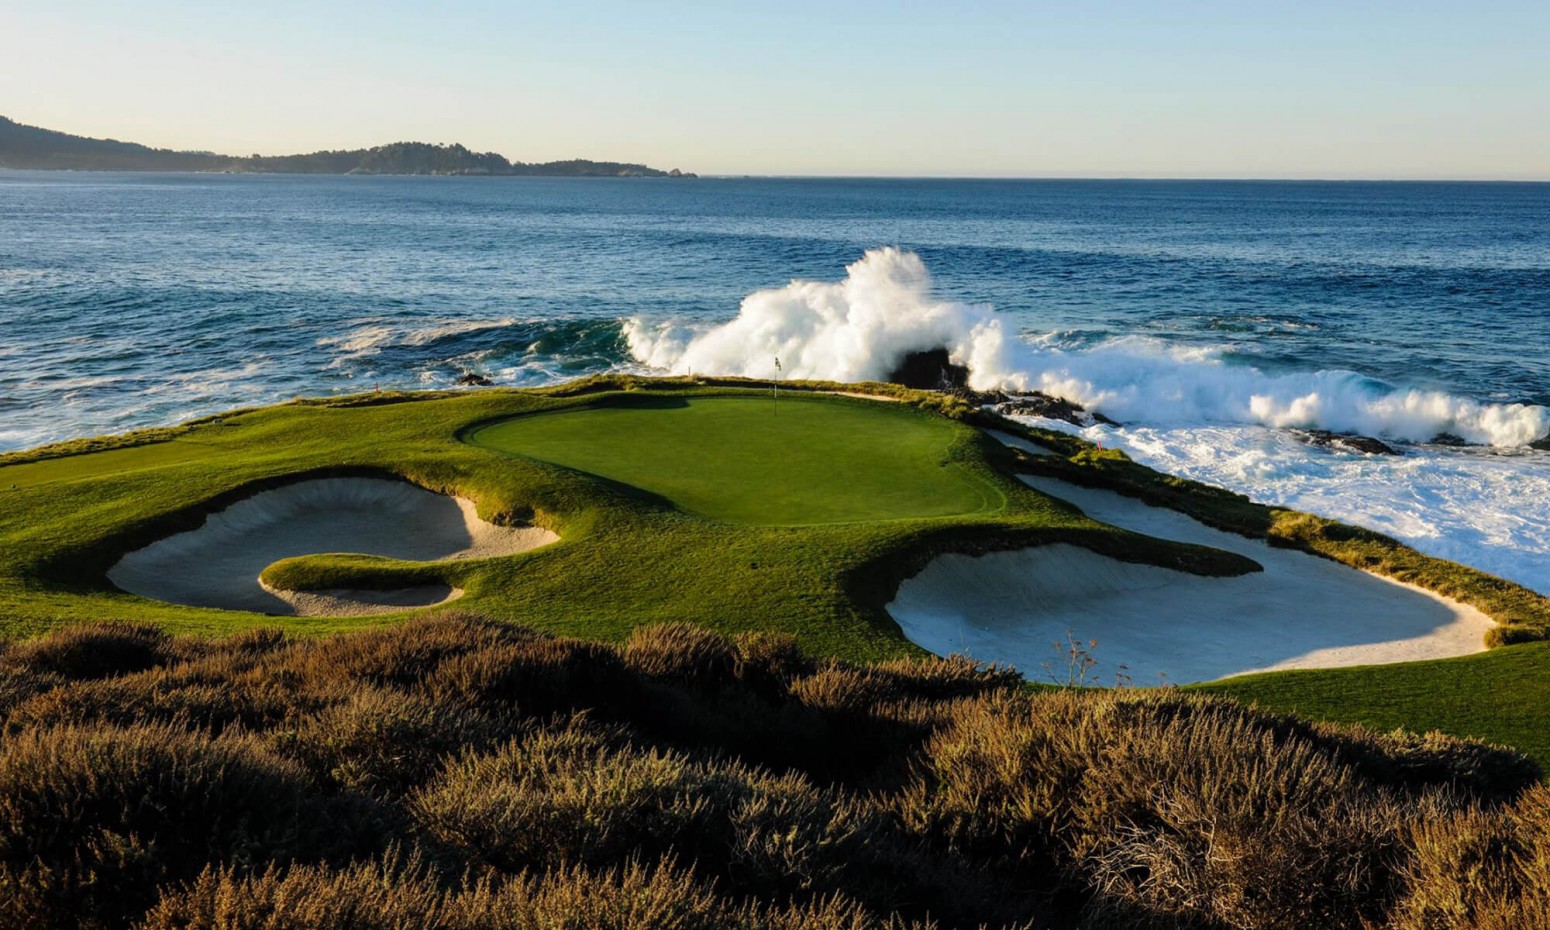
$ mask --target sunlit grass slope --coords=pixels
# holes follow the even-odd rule
[[[1006,495],[996,483],[967,467],[953,448],[958,435],[954,423],[943,418],[880,408],[878,404],[817,402],[799,395],[778,402],[769,396],[670,398],[654,403],[619,403],[589,406],[579,411],[514,418],[472,430],[467,438],[474,445],[559,464],[660,495],[685,511],[728,522],[779,525],[798,525],[949,516],[998,511],[1006,506]]]
[[[75,620],[110,618],[152,621],[173,630],[216,633],[266,624],[315,633],[396,621],[401,615],[360,618],[271,618],[249,613],[174,606],[125,594],[108,584],[104,574],[124,552],[202,522],[206,515],[269,486],[323,474],[393,476],[474,500],[486,520],[536,522],[558,532],[562,541],[521,555],[483,560],[419,563],[344,555],[306,556],[274,564],[263,577],[286,588],[398,587],[437,581],[465,590],[458,607],[556,632],[617,640],[644,623],[686,620],[728,632],[761,629],[793,633],[809,650],[859,659],[918,653],[883,610],[899,579],[936,552],[1022,546],[1059,539],[1125,558],[1230,574],[1246,568],[1235,556],[1156,541],[1098,524],[1024,487],[1004,470],[1004,451],[976,429],[910,403],[932,404],[927,394],[893,403],[817,394],[781,398],[778,418],[768,394],[677,380],[594,379],[547,390],[368,395],[250,410],[140,437],[94,440],[0,458],[0,513],[0,634],[13,637]],[[500,452],[464,440],[500,439]]]
[[[1380,730],[1404,729],[1421,732],[1433,730],[1510,745],[1530,755],[1550,771],[1550,643],[1529,643],[1453,659],[1345,669],[1305,670],[1238,677],[1191,688],[1228,696],[1280,712],[1293,713],[1308,719],[1362,724]]]

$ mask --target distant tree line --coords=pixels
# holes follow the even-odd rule
[[[695,177],[677,170],[665,171],[639,164],[575,159],[543,163],[513,162],[495,152],[476,153],[459,144],[444,145],[415,142],[398,142],[366,149],[323,151],[298,155],[236,157],[207,152],[158,149],[134,143],[78,136],[25,125],[0,116],[0,168],[23,169],[129,171],[183,171],[249,173],[537,176],[633,177]]]

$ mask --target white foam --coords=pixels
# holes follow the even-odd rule
[[[1033,418],[1015,418],[1039,427],[1072,433],[1121,451],[1151,468],[1247,494],[1260,502],[1310,512],[1388,534],[1429,555],[1457,561],[1544,592],[1550,592],[1550,456],[1535,452],[1410,447],[1403,456],[1376,456],[1311,447],[1288,434],[1256,426],[1095,426],[1083,430],[1060,422]]]
[[[794,281],[784,287],[758,291],[744,298],[736,318],[718,326],[699,329],[632,319],[625,324],[625,335],[635,360],[652,369],[769,378],[776,374],[775,359],[780,357],[786,377],[851,381],[884,379],[909,352],[945,347],[955,363],[968,366],[976,389],[1042,390],[1074,400],[1123,421],[1153,424],[1251,424],[1274,427],[1316,427],[1420,442],[1448,432],[1471,441],[1501,447],[1521,446],[1550,433],[1550,409],[1534,405],[1485,403],[1439,391],[1395,387],[1346,370],[1270,374],[1248,365],[1231,363],[1219,347],[1175,347],[1150,338],[1121,338],[1075,352],[1050,339],[1018,340],[989,306],[941,300],[933,295],[930,276],[919,256],[894,248],[870,249],[838,282]]]
[[[700,330],[672,325],[653,326],[638,318],[625,322],[625,334],[634,358],[649,367],[683,373],[697,372],[767,378],[776,375],[775,358],[780,358],[784,377],[849,381],[883,380],[908,352],[946,346],[954,362],[970,366],[975,388],[995,388],[1010,375],[1006,334],[989,307],[938,300],[932,296],[930,275],[917,255],[894,248],[873,249],[846,268],[847,277],[839,282],[794,281],[783,288],[758,291],[743,300],[738,317],[720,326]]]

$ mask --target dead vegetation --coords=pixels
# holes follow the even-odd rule
[[[21,927],[266,928],[745,928],[761,930],[1022,927],[1528,929],[1550,911],[1550,796],[1532,763],[1507,750],[1452,739],[1312,725],[1178,692],[1027,690],[1015,673],[956,658],[858,666],[804,657],[786,637],[753,634],[731,640],[682,624],[644,628],[617,647],[545,635],[468,616],[450,615],[328,639],[293,640],[261,630],[218,641],[170,636],[114,622],[67,629],[0,653],[0,925]]]

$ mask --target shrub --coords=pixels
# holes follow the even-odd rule
[[[898,699],[899,695],[892,689],[893,679],[864,670],[830,662],[814,672],[795,681],[791,686],[791,694],[804,705],[821,711],[857,714],[868,714],[885,700]]]
[[[740,654],[731,641],[720,635],[696,626],[674,623],[635,628],[622,650],[625,663],[637,671],[654,679],[693,689],[716,690],[730,686],[737,679]]]
[[[1493,648],[1543,640],[1547,636],[1544,628],[1506,621],[1488,630],[1485,635],[1485,644],[1487,648]]]
[[[545,716],[579,709],[602,708],[623,713],[633,706],[639,692],[635,677],[608,646],[560,637],[530,636],[513,641],[490,645],[447,659],[423,685],[435,699],[457,702],[470,707],[500,706],[527,715]]]
[[[788,634],[755,631],[740,633],[733,640],[738,653],[740,675],[745,686],[760,695],[784,698],[792,681],[813,671],[813,662],[800,649],[795,638]]]
[[[294,714],[315,711],[320,702],[318,696],[301,693],[282,678],[240,669],[252,663],[252,659],[215,655],[197,662],[105,679],[76,682],[42,693],[16,707],[9,718],[10,729],[91,724],[126,726],[137,724],[167,723],[215,734],[235,725],[248,729],[265,729]]]
[[[320,803],[299,769],[265,752],[255,739],[238,737],[210,741],[170,726],[67,728],[26,732],[8,739],[0,756],[0,889],[0,926],[114,925],[124,923],[154,901],[156,884],[194,877],[209,861],[258,862],[319,854],[350,838],[348,818]]]
[[[275,737],[280,750],[302,762],[320,780],[341,787],[387,796],[399,795],[421,784],[445,757],[467,749],[484,750],[504,735],[509,735],[511,727],[476,710],[441,704],[420,696],[366,687],[352,693],[346,700],[301,720],[295,730]]]
[[[574,722],[564,728],[532,733],[490,754],[465,756],[415,797],[412,807],[423,827],[445,842],[477,851],[485,860],[506,871],[565,865],[596,867],[619,864],[635,857],[679,856],[726,880],[732,889],[769,895],[832,889],[875,827],[860,811],[794,773],[779,776],[736,763],[691,760],[683,754],[642,749],[624,741],[622,732]]]
[[[643,848],[660,855],[671,838],[709,810],[706,798],[692,796],[690,764],[680,755],[622,749],[623,734],[574,722],[563,729],[538,731],[491,754],[465,756],[414,797],[410,806],[423,826],[443,841],[472,850],[497,867],[514,874],[530,867],[571,864],[594,865],[617,863]]]
[[[1497,810],[1467,810],[1440,817],[1417,820],[1411,832],[1412,855],[1407,874],[1407,894],[1396,909],[1391,930],[1526,930],[1543,926],[1550,909],[1550,789],[1541,784],[1526,792],[1515,807]]]
[[[136,925],[137,930],[377,930],[381,928],[440,930],[449,926],[443,913],[445,895],[421,861],[390,859],[361,863],[339,871],[310,864],[283,869],[271,865],[256,874],[234,868],[207,867],[191,884],[165,893]]]
[[[1399,730],[1381,734],[1361,726],[1318,723],[1307,725],[1289,721],[1287,731],[1308,737],[1356,768],[1364,776],[1410,794],[1443,787],[1491,803],[1510,802],[1531,786],[1539,783],[1543,775],[1538,765],[1529,757],[1513,749],[1454,737],[1436,731],[1420,734]]]
[[[115,623],[62,632],[0,653],[0,926],[124,926],[143,915],[145,928],[543,928],[725,927],[770,930],[904,928],[912,918],[966,928],[1028,921],[1086,927],[1536,929],[1550,910],[1550,792],[1529,760],[1510,750],[1447,737],[1310,723],[1179,692],[1025,691],[1013,672],[953,657],[863,665],[806,659],[789,636],[750,633],[733,641],[678,625],[643,630],[618,649],[456,615],[324,640],[291,640],[267,630],[219,641],[176,639]],[[389,839],[404,851],[377,859]]]
[[[28,666],[0,664],[0,716],[8,716],[13,709],[40,694],[47,693],[61,684],[66,680],[57,674],[41,672]]]
[[[989,665],[961,656],[893,660],[862,668],[833,662],[794,683],[791,690],[797,697],[812,706],[834,710],[865,711],[886,703],[916,700],[941,701],[946,699],[1020,690],[1025,684],[1019,672],[1007,666]]]
[[[846,925],[810,923],[801,919],[768,921],[757,909],[735,910],[671,861],[650,868],[636,863],[601,875],[581,870],[557,870],[544,875],[470,884],[448,892],[421,863],[386,860],[339,870],[304,866],[247,877],[233,870],[207,870],[189,887],[165,896],[138,926],[138,930],[377,930],[388,927],[404,930],[760,930],[803,930]],[[878,924],[850,924],[857,930],[869,930]]]
[[[25,667],[39,673],[56,675],[69,679],[95,679],[135,672],[168,662],[169,636],[152,626],[112,621],[106,621],[64,627],[13,648],[4,657],[4,665]]]
[[[915,792],[903,809],[907,820],[928,836],[933,832],[980,854],[1011,855],[1028,862],[1052,861],[1076,887],[1091,889],[1087,918],[1193,924],[1243,928],[1358,927],[1382,912],[1404,855],[1399,825],[1419,814],[1335,759],[1313,742],[1280,733],[1275,721],[1220,702],[1181,698],[1050,692],[1036,696],[986,698],[964,708],[954,727],[935,736],[928,751],[932,788]]]
[[[363,682],[384,686],[411,687],[427,679],[444,661],[476,650],[529,639],[539,635],[525,629],[470,615],[453,612],[408,621],[400,625],[307,642],[304,650],[293,664],[301,672],[311,677],[338,682]]]
[[[878,917],[850,898],[834,895],[795,905],[730,903],[670,859],[649,867],[636,862],[604,873],[570,868],[498,881],[483,880],[448,890],[420,860],[389,857],[336,870],[317,866],[273,867],[255,875],[231,869],[208,869],[189,885],[166,894],[136,926],[137,930],[378,930],[389,926],[398,930],[929,930],[934,926]]]
[[[894,660],[871,666],[872,672],[892,678],[892,688],[904,696],[932,699],[974,696],[988,693],[1021,691],[1025,683],[1021,673],[1011,666],[986,663],[959,655]]]

